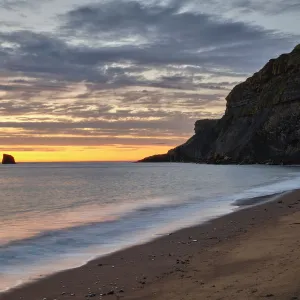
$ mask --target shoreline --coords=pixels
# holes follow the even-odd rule
[[[13,292],[15,290],[21,289],[30,285],[37,283],[42,280],[58,275],[58,274],[82,268],[91,263],[118,253],[153,242],[160,239],[178,232],[192,228],[198,227],[214,221],[215,220],[220,218],[225,217],[241,210],[246,209],[253,206],[261,205],[265,203],[274,201],[282,195],[287,194],[294,191],[287,191],[285,192],[278,192],[273,194],[254,197],[252,198],[246,198],[234,201],[231,205],[232,207],[231,211],[225,213],[219,214],[212,216],[207,220],[203,220],[190,225],[186,225],[180,228],[172,229],[168,232],[153,235],[153,237],[132,245],[124,246],[124,247],[113,251],[106,254],[99,255],[95,255],[85,261],[74,266],[66,267],[65,269],[61,269],[48,274],[42,275],[38,278],[27,281],[23,283],[17,283],[13,286],[10,287],[5,290],[0,291],[0,300],[1,300],[1,295]],[[22,282],[21,280],[18,282]]]
[[[46,299],[78,299],[100,297],[107,299],[115,299],[122,296],[126,299],[147,299],[148,296],[138,296],[150,289],[151,299],[168,299],[160,297],[159,292],[152,293],[161,285],[160,281],[166,281],[165,287],[178,275],[184,279],[192,260],[203,260],[206,254],[216,247],[228,247],[228,244],[239,242],[240,238],[254,231],[260,231],[265,227],[277,225],[282,217],[296,214],[300,209],[300,191],[296,190],[276,197],[275,200],[249,207],[244,207],[233,212],[202,224],[178,230],[168,235],[159,237],[145,244],[138,245],[95,259],[80,267],[63,271],[24,285],[9,290],[0,294],[0,299],[7,300],[21,299],[25,300]],[[195,269],[192,274],[187,276],[195,276]],[[217,260],[217,255],[215,255],[214,260]],[[169,293],[173,290],[170,286]],[[204,278],[206,274],[199,276]]]

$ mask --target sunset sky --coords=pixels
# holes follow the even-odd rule
[[[0,152],[14,154],[17,161],[79,161],[134,160],[156,153],[162,153],[183,142],[193,134],[194,123],[197,119],[221,117],[224,111],[226,96],[234,86],[259,69],[270,59],[284,52],[290,52],[294,46],[300,42],[300,0],[176,0],[172,1],[126,0],[0,0]]]

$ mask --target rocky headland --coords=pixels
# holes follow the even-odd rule
[[[270,60],[262,69],[251,76],[246,81],[235,86],[226,98],[226,111],[222,118],[218,120],[213,119],[199,120],[195,123],[195,133],[188,141],[164,154],[147,157],[139,162],[189,162],[223,164],[300,164],[300,45],[297,45],[290,54],[282,54],[278,58]]]
[[[16,164],[14,157],[12,155],[4,154],[3,155],[2,164]]]

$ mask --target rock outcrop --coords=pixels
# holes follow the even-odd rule
[[[143,160],[137,162],[172,162],[171,157],[168,153],[164,154],[159,154],[144,158]]]
[[[16,164],[14,157],[12,155],[4,154],[3,155],[2,164]]]
[[[234,87],[227,97],[226,112],[220,120],[198,120],[195,125],[195,134],[185,143],[171,150],[166,155],[160,155],[160,161],[163,156],[165,161],[211,163],[234,164],[300,164],[300,44],[290,54],[283,54],[276,59],[272,59],[258,72],[244,82]],[[156,161],[156,157],[154,156],[141,161]]]

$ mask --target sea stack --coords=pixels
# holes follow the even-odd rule
[[[217,120],[198,120],[195,125],[195,134],[185,143],[169,151],[165,155],[153,156],[140,161],[145,162],[159,162],[163,160],[167,162],[189,162],[219,164],[300,164],[300,44],[289,53],[280,55],[277,59],[272,59],[259,71],[254,74],[245,81],[235,86],[226,98],[226,109],[222,118]]]
[[[15,160],[13,156],[8,154],[3,154],[2,164],[16,164]]]

